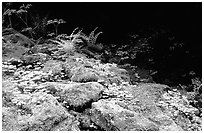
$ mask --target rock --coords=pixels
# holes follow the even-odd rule
[[[9,107],[10,108],[6,107],[3,107],[2,110],[2,131],[17,131],[18,129],[18,121],[16,117],[17,117],[17,113],[16,113],[15,109],[13,109]]]
[[[76,69],[76,70],[71,78],[71,81],[76,82],[94,82],[98,81],[99,77],[98,75],[94,70],[94,69],[83,67],[78,68],[80,69]]]
[[[62,62],[53,60],[50,60],[46,62],[42,70],[44,72],[48,73],[52,73],[54,75],[61,75],[62,69],[63,71]]]
[[[130,78],[128,72],[124,69],[119,68],[116,66],[108,64],[104,65],[102,68],[104,69],[100,71],[99,70],[99,74],[101,78],[102,76],[101,80],[102,79],[106,80],[107,84],[112,84],[114,83],[118,85],[123,84],[121,83],[126,82],[130,83]],[[98,69],[100,70],[100,68],[96,68]]]
[[[35,46],[31,49],[24,46],[23,40],[18,41],[18,36],[10,36],[13,42],[7,41],[4,37],[3,48],[3,72],[14,74],[10,77],[6,75],[3,80],[2,91],[2,130],[7,131],[76,131],[84,130],[127,131],[171,131],[194,130],[200,130],[202,122],[199,116],[199,110],[189,105],[189,101],[183,98],[176,90],[172,91],[168,86],[164,85],[151,83],[151,72],[144,70],[136,69],[131,72],[121,68],[115,64],[108,63],[104,64],[99,60],[92,59],[88,59],[85,55],[77,53],[66,53],[68,51],[60,50],[57,44],[51,43]],[[131,73],[136,85],[130,85],[130,77]],[[94,50],[100,52],[102,48],[94,48]],[[51,56],[52,60],[48,60]],[[93,52],[88,55],[94,54]]]
[[[2,64],[2,74],[5,76],[13,76],[14,73],[17,69],[15,65],[6,65]]]
[[[56,96],[59,97],[62,102],[64,102],[65,106],[69,106],[67,107],[76,110],[80,112],[84,110],[83,109],[87,108],[87,106],[89,107],[93,101],[97,101],[100,97],[102,90],[104,90],[104,87],[100,84],[96,82],[90,82],[86,83],[72,83],[68,84],[56,83],[51,83],[47,84],[50,85],[54,86],[57,90]]]
[[[7,61],[11,59],[12,58],[16,60],[19,60],[28,50],[29,52],[29,49],[19,45],[20,44],[15,44],[7,42],[8,43],[3,43],[2,46],[2,53],[3,61]]]
[[[35,45],[35,46],[31,48],[32,53],[43,53],[49,55],[51,55],[53,52],[58,51],[57,45],[52,43],[43,43],[45,44],[41,44]]]
[[[103,81],[107,84],[117,83],[115,84],[120,84],[123,82],[130,82],[129,74],[128,73],[125,69],[121,69],[116,66],[112,64],[103,64],[98,61],[89,59],[81,58],[77,58],[74,60],[75,59],[70,59],[65,62],[67,63],[64,63],[64,67],[65,69],[72,81],[77,82],[95,82],[99,80],[105,80]]]
[[[51,131],[80,131],[79,126],[79,122],[80,121],[76,120],[76,118],[72,116],[68,118],[59,123],[50,130]]]
[[[91,128],[91,123],[92,125],[91,120],[88,115],[80,115],[79,119],[80,123],[81,129],[86,130]]]
[[[28,96],[28,98],[27,103],[22,104],[19,108],[15,109],[9,108],[11,109],[5,109],[3,112],[3,124],[4,130],[18,131],[22,131],[26,130],[31,131],[48,131],[52,129],[55,125],[66,119],[70,119],[69,120],[73,119],[73,116],[68,113],[65,108],[61,106],[58,102],[52,95],[44,93],[45,92],[38,92],[36,93]],[[71,121],[69,126],[69,124],[67,125],[67,129],[73,129],[68,127],[73,123]]]
[[[24,35],[20,33],[12,28],[5,28],[7,29],[3,29],[3,36],[6,41],[11,41],[13,43],[18,43],[23,46],[28,47],[34,46],[35,44],[33,41]]]
[[[38,53],[38,54],[24,55],[21,57],[21,59],[25,65],[33,65],[39,63],[39,62],[42,63],[46,62],[49,57],[48,56],[48,55],[42,53]]]
[[[71,81],[76,82],[96,82],[99,78],[97,73],[95,69],[93,69],[91,65],[92,65],[94,64],[90,64],[84,61],[87,61],[81,58],[77,58],[73,59],[74,58],[69,58],[64,64],[63,66],[65,70],[66,73],[71,80]]]
[[[16,91],[17,93],[18,91],[16,87],[16,84],[13,82],[9,80],[5,80],[3,81],[2,82],[2,106],[3,106],[7,107],[13,105],[13,103],[11,101],[13,97],[14,94],[12,93]]]
[[[98,125],[103,129],[107,131],[155,131],[160,129],[154,123],[150,121],[146,118],[140,114],[133,111],[128,110],[118,105],[115,100],[99,100],[99,101],[92,104],[92,106],[93,106],[91,111],[92,115],[91,120]]]
[[[91,113],[91,118],[94,123],[99,126],[103,129],[109,131],[115,130],[124,131],[154,131],[158,130],[163,131],[179,131],[183,129],[175,123],[168,113],[164,112],[156,105],[157,101],[161,96],[164,92],[163,90],[167,87],[169,87],[165,85],[155,84],[148,83],[150,84],[140,84],[133,86],[132,85],[126,86],[122,86],[119,88],[116,87],[116,92],[112,91],[106,91],[110,93],[105,95],[110,96],[105,99],[102,99],[92,104]],[[119,98],[118,94],[123,94]],[[112,88],[107,88],[110,89]]]

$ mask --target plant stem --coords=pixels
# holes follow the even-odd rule
[[[55,33],[57,37],[58,34],[58,24],[56,24],[55,27]]]
[[[9,16],[8,15],[9,21],[10,24],[9,25],[11,29],[12,27],[11,17]]]
[[[27,13],[25,13],[25,21],[28,26],[27,21]]]
[[[27,22],[26,23],[27,19],[26,20],[25,22],[22,17],[17,15],[22,21],[26,26],[26,28],[29,28]],[[32,35],[31,31],[28,31],[32,39],[33,39],[33,35]]]

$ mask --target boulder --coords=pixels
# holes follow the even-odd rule
[[[79,67],[79,68],[74,71],[76,72],[73,72],[73,76],[71,77],[71,81],[76,82],[97,82],[99,78],[98,74],[97,73],[94,69],[83,67]]]
[[[117,104],[117,100],[110,99],[108,100],[99,100],[99,101],[92,104],[92,108],[91,113],[92,115],[91,120],[98,125],[103,129],[107,131],[155,131],[159,130],[158,126],[140,114],[136,112],[126,109]]]
[[[95,82],[99,80],[104,82],[106,84],[111,84],[115,83],[116,84],[120,84],[123,82],[130,82],[130,80],[128,72],[124,69],[118,68],[117,66],[110,64],[103,64],[98,61],[89,59],[80,58],[76,58],[75,60],[68,60],[66,61],[68,62],[64,63],[64,67],[67,73],[69,73],[69,78],[70,76],[71,81],[76,82]]]
[[[125,85],[118,87],[113,87],[113,89],[109,86],[109,91],[105,91],[106,98],[93,103],[90,111],[91,113],[90,117],[95,124],[99,126],[103,129],[109,131],[115,130],[124,131],[154,131],[158,130],[163,131],[179,131],[183,129],[173,121],[172,117],[165,112],[157,105],[157,101],[162,95],[167,87],[169,87],[165,85],[155,84],[148,83],[150,84],[139,84],[134,86],[130,85]],[[103,98],[103,93],[102,96]]]
[[[61,122],[65,120],[65,119],[69,119],[71,121],[75,121],[73,116],[67,112],[65,108],[59,104],[59,102],[52,95],[42,92],[38,92],[31,95],[24,96],[25,98],[24,103],[22,100],[16,99],[17,102],[15,102],[17,106],[16,107],[18,108],[5,108],[3,111],[3,117],[2,121],[3,125],[3,130],[18,131],[48,131],[52,129]],[[74,123],[70,122],[65,126],[71,130],[72,128],[67,126],[74,125],[72,124]]]
[[[104,90],[104,87],[100,84],[96,82],[80,83],[72,83],[68,84],[58,83],[53,83],[51,82],[46,84],[51,87],[51,86],[55,88],[56,93],[54,95],[57,97],[59,97],[59,99],[64,105],[66,107],[70,109],[76,110],[80,112],[84,110],[86,108],[90,106],[92,102],[97,101],[100,97],[101,92]],[[49,89],[48,87],[47,89]],[[53,88],[52,90],[54,90]]]

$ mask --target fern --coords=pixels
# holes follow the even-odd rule
[[[102,33],[104,32],[100,32],[95,35],[95,31],[96,31],[98,27],[96,27],[90,34],[88,38],[88,46],[91,46],[96,44],[96,41],[98,37],[101,33]]]

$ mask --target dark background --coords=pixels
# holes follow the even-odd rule
[[[153,42],[153,45],[157,44],[158,53],[154,54],[156,59],[157,57],[158,61],[156,68],[166,75],[166,73],[171,73],[178,70],[178,71],[186,69],[186,71],[194,70],[201,75],[202,71],[202,2],[152,2],[154,3],[148,2],[93,2],[74,2],[37,2],[32,4],[31,10],[33,14],[38,13],[42,16],[48,15],[48,19],[63,19],[68,23],[59,25],[59,33],[67,33],[69,36],[75,28],[78,27],[83,28],[83,33],[89,34],[95,27],[99,27],[97,31],[103,31],[103,35],[102,33],[97,40],[107,45],[111,43],[118,44],[122,45],[127,42],[127,36],[130,34],[138,34],[144,37],[148,37],[152,34],[162,30],[169,31],[175,37],[177,42],[185,44],[185,50],[184,48],[176,53],[173,57],[163,59],[163,63],[160,59],[165,53],[162,49],[165,44],[170,43],[166,38],[169,38],[165,36],[159,36],[158,39]],[[184,54],[187,49],[191,54]],[[19,3],[15,6],[21,5],[23,3]],[[160,67],[163,65],[164,69]]]
[[[173,32],[184,41],[189,41],[193,40],[193,42],[197,41],[197,42],[201,41],[202,29],[202,4],[197,2],[193,3],[192,2],[180,3],[170,3],[166,2],[162,3],[157,2],[151,3],[129,2],[115,2],[111,3],[103,2],[97,2],[93,3],[89,2],[84,3],[80,2],[76,3],[66,2],[53,2],[45,3],[39,2],[41,3],[32,3],[34,9],[40,13],[45,15],[48,14],[50,19],[61,18],[68,22],[59,28],[62,33],[71,33],[74,28],[78,27],[84,28],[84,32],[90,33],[95,27],[99,27],[100,30],[104,32],[105,39],[108,41],[117,41],[128,33],[135,32],[142,27],[144,28],[154,26],[165,26]]]

